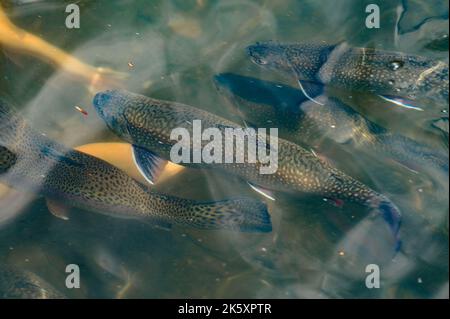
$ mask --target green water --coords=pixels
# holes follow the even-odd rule
[[[441,186],[448,181],[448,175],[437,183],[430,183],[430,176],[419,175],[394,165],[379,167],[375,177],[360,172],[361,168],[374,166],[369,157],[341,167],[392,199],[403,211],[402,237],[404,244],[403,250],[393,258],[390,234],[382,219],[372,218],[360,207],[349,205],[339,208],[317,199],[295,198],[280,194],[276,201],[268,203],[274,230],[267,234],[247,234],[232,232],[212,232],[175,228],[170,231],[155,229],[139,222],[116,219],[82,211],[72,212],[70,221],[59,220],[49,213],[44,199],[17,194],[7,200],[0,198],[0,266],[7,265],[33,272],[69,298],[423,298],[448,297],[448,188]],[[246,46],[257,41],[276,40],[283,42],[316,41],[336,42],[347,41],[353,45],[400,51],[448,61],[448,42],[442,40],[443,35],[448,35],[448,19],[431,19],[425,32],[414,32],[414,27],[426,18],[440,15],[448,9],[447,1],[409,1],[409,10],[402,22],[404,33],[395,39],[398,1],[386,1],[381,4],[381,29],[364,28],[365,6],[373,1],[346,0],[334,1],[246,1],[174,0],[170,1],[82,0],[77,2],[81,10],[81,29],[66,29],[64,8],[72,1],[1,1],[4,10],[13,23],[90,64],[128,73],[124,86],[131,91],[195,106],[236,121],[241,120],[217,92],[212,81],[213,75],[222,72],[233,72],[294,85],[291,79],[283,78],[251,63],[245,53]],[[118,141],[95,114],[87,81],[81,81],[33,55],[0,46],[0,93],[8,96],[36,128],[62,144],[73,146],[94,142]],[[439,117],[446,106],[432,106],[430,112],[408,112],[391,107],[361,93],[350,97],[341,93],[350,105],[379,124],[445,151],[441,135],[430,128],[428,119]],[[260,199],[246,184],[236,178],[205,170],[187,170],[155,188],[159,191],[187,198],[212,200],[244,195]],[[81,289],[67,289],[65,283],[67,263],[80,265]],[[381,288],[369,290],[365,284],[367,264],[378,264],[381,272]],[[73,109],[80,104],[89,114],[86,118]]]

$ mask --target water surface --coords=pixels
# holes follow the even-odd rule
[[[448,175],[433,183],[430,176],[415,173],[394,165],[381,165],[371,161],[371,156],[340,167],[391,198],[402,210],[404,218],[402,228],[403,250],[393,259],[391,234],[381,219],[372,218],[360,207],[347,204],[340,209],[316,198],[297,198],[281,195],[269,205],[274,226],[271,234],[245,234],[230,232],[210,232],[176,228],[170,231],[155,229],[139,222],[119,220],[83,211],[72,212],[70,221],[57,219],[49,213],[45,200],[2,188],[0,203],[0,264],[31,270],[70,298],[367,298],[448,298],[448,185]],[[120,0],[76,1],[81,10],[81,28],[69,30],[65,27],[65,6],[72,1],[25,1],[1,0],[3,9],[14,24],[40,37],[91,65],[127,73],[122,85],[129,90],[158,98],[187,103],[238,122],[242,120],[216,91],[212,79],[216,73],[233,72],[268,80],[274,80],[295,86],[295,82],[251,64],[243,48],[257,41],[276,40],[284,42],[325,41],[332,43],[346,41],[352,45],[407,52],[448,61],[448,23],[448,1],[407,1],[408,7],[399,20],[398,6],[406,1],[386,1],[381,4],[381,29],[364,28],[365,8],[371,1],[350,0],[334,1],[254,1],[246,0],[214,1],[208,0],[134,1]],[[38,56],[0,45],[0,93],[9,97],[36,128],[61,143],[72,146],[95,142],[118,141],[97,116],[91,104],[93,93],[87,80],[71,75]],[[446,106],[432,105],[423,113],[398,109],[367,95],[335,92],[358,111],[383,126],[443,150],[449,146],[431,125],[429,119],[443,117]],[[245,195],[258,198],[243,181],[217,172],[186,170],[167,181],[155,186],[157,190],[182,197],[209,200]],[[80,265],[82,288],[69,290],[65,286],[65,266],[73,263]],[[381,270],[381,289],[367,289],[365,285],[367,264],[378,264]],[[78,104],[89,113],[85,117],[73,108]],[[367,173],[369,167],[378,171],[377,177]],[[339,160],[331,149],[329,157]]]

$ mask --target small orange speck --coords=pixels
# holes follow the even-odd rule
[[[84,109],[79,106],[75,106],[75,109],[81,113],[86,116],[88,115],[88,112],[84,110]]]

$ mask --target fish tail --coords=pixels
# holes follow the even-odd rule
[[[351,179],[344,179],[338,176],[335,176],[335,180],[346,186],[341,186],[341,187],[351,191],[347,192],[341,192],[336,196],[330,196],[333,198],[352,201],[368,208],[373,216],[381,216],[387,224],[393,235],[395,242],[395,251],[398,252],[401,247],[401,241],[399,236],[399,232],[402,221],[402,215],[400,210],[388,197],[373,190],[358,181]]]
[[[336,199],[347,200],[361,205],[370,210],[370,216],[381,216],[387,224],[393,236],[395,243],[395,254],[400,251],[402,243],[400,239],[399,233],[402,222],[402,215],[400,209],[386,196],[377,192],[358,181],[340,174],[335,171],[333,182],[333,187],[338,190],[345,190],[332,194],[329,197]]]
[[[394,237],[395,243],[395,252],[398,252],[401,248],[402,242],[399,235],[399,231],[401,226],[402,220],[402,215],[400,209],[389,199],[385,195],[378,194],[369,201],[369,205],[372,209],[372,213],[377,215],[381,215],[388,225]]]
[[[196,203],[186,206],[184,214],[184,222],[195,228],[212,230],[221,229],[248,232],[270,232],[272,229],[271,220],[266,205],[259,201],[247,198],[238,198],[212,202]]]

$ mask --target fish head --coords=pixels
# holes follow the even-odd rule
[[[270,105],[276,105],[279,100],[279,96],[291,93],[282,90],[282,85],[266,81],[251,77],[230,73],[222,73],[214,76],[214,82],[219,92],[228,97],[229,96],[256,103]]]
[[[215,75],[214,82],[219,92],[240,107],[243,111],[247,112],[251,115],[255,116],[254,112],[269,112],[263,115],[266,117],[273,113],[298,113],[299,105],[307,99],[301,91],[284,84],[280,83],[271,82],[251,77],[230,73],[224,73]],[[308,83],[303,86],[305,86],[310,94],[316,96],[318,91],[316,87],[322,88],[318,85],[313,86]]]
[[[285,103],[276,92],[272,91],[270,86],[268,86],[269,82],[263,81],[255,78],[229,73],[223,73],[214,76],[214,83],[218,91],[232,106],[231,112],[235,112],[244,119],[256,125],[270,125],[277,116],[279,109]]]
[[[240,95],[239,93],[242,87],[248,85],[243,79],[247,77],[237,75],[232,73],[221,73],[214,76],[213,79],[214,84],[218,92],[224,95],[229,96],[236,95]]]
[[[263,81],[255,78],[229,73],[222,73],[214,76],[214,83],[218,92],[236,105],[243,105],[251,110],[255,111],[251,106],[258,104],[270,105],[273,98],[270,91],[263,86]]]
[[[250,57],[251,61],[258,65],[260,65],[272,69],[280,71],[292,72],[292,67],[290,62],[286,56],[286,46],[270,42],[265,43],[258,43],[251,45],[246,48],[247,53]]]
[[[130,103],[130,99],[126,96],[130,93],[120,90],[109,90],[98,92],[93,99],[93,106],[99,115],[107,125],[109,129],[113,131],[116,135],[130,142],[131,137],[129,133],[129,123],[126,118],[125,113]]]

